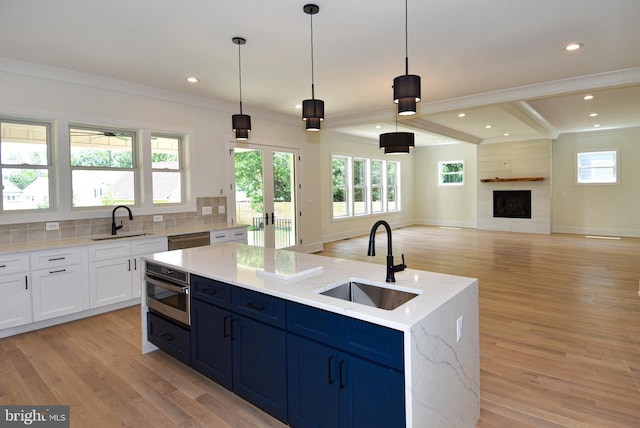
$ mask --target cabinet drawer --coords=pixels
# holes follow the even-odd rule
[[[66,248],[64,249],[60,249],[43,251],[39,251],[31,253],[31,267],[33,270],[54,268],[62,266],[67,266],[79,264],[83,262],[83,255],[85,252],[83,248]]]
[[[207,278],[191,274],[191,285],[190,289],[191,293],[191,297],[205,302],[213,304],[226,309],[230,309],[231,305],[231,285]]]
[[[245,289],[235,287],[232,289],[233,311],[235,312],[265,323],[284,329],[286,324],[285,311],[285,301],[279,298],[260,293]]]
[[[118,258],[128,258],[131,254],[131,244],[128,242],[122,242],[103,244],[91,245],[88,249],[88,256],[90,261]]]
[[[229,241],[241,241],[246,242],[247,238],[247,231],[246,227],[241,229],[235,229],[228,232],[229,237],[228,238]]]
[[[287,304],[287,331],[320,342],[336,347],[338,344],[338,320],[340,316],[327,311],[288,301]]]
[[[158,252],[162,252],[167,250],[167,237],[162,237],[160,238],[148,238],[137,240],[131,241],[131,253],[133,256],[137,256],[146,254],[150,254]]]
[[[403,333],[400,331],[362,321],[347,317],[340,317],[339,322],[339,347],[340,349],[358,356],[387,366],[404,372],[404,352]]]
[[[210,245],[226,242],[231,239],[229,237],[230,232],[226,230],[223,230],[219,231],[211,231],[210,240]]]
[[[190,331],[187,329],[161,317],[153,313],[149,312],[147,315],[148,340],[164,351],[187,364],[191,364],[190,349]]]
[[[9,255],[0,256],[0,275],[4,276],[13,273],[21,273],[29,271],[29,258],[28,254],[11,254]]]

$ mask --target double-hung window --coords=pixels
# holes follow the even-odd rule
[[[173,135],[151,134],[151,141],[152,171],[153,204],[181,203],[183,199],[182,193],[183,171],[182,163],[183,155],[183,150],[182,137]]]
[[[332,215],[334,219],[396,211],[400,211],[400,166],[399,162],[338,155],[333,155],[332,160],[332,192],[333,196]]]
[[[447,186],[464,186],[464,161],[460,160],[454,161],[440,161],[438,165],[439,177],[438,185]]]
[[[2,180],[0,212],[23,210],[45,210],[50,208],[51,195],[49,179],[51,175],[50,150],[51,133],[49,124],[33,122],[8,120],[0,119],[0,171]]]
[[[352,159],[353,177],[353,209],[354,215],[363,215],[369,213],[369,203],[368,192],[369,188],[368,183],[368,159]]]
[[[80,207],[107,206],[123,204],[128,205],[137,205],[136,190],[136,140],[134,132],[125,130],[103,129],[83,127],[69,127],[72,192],[72,204],[74,208]]]
[[[577,183],[582,184],[614,184],[618,182],[617,151],[598,151],[594,152],[581,152],[577,154]]]

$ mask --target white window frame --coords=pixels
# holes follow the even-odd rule
[[[185,165],[185,138],[183,135],[157,132],[151,132],[150,137],[152,141],[154,137],[167,138],[174,138],[178,140],[178,149],[179,165],[177,169],[165,168],[153,168],[153,160],[151,164],[151,173],[153,178],[153,172],[176,172],[180,174],[180,202],[172,203],[163,202],[161,203],[152,202],[154,207],[179,206],[183,205],[185,202],[185,197],[186,193],[185,188],[185,183],[186,177],[184,165]],[[152,196],[153,194],[153,187],[155,184],[152,177]],[[150,146],[150,157],[153,153],[153,148]],[[153,195],[151,200],[153,201]]]
[[[0,187],[2,183],[2,179],[5,170],[18,169],[24,169],[43,170],[47,171],[48,185],[48,208],[36,208],[7,210],[3,207],[6,200],[16,200],[15,195],[10,198],[6,197],[0,189],[0,214],[6,215],[10,215],[30,213],[50,213],[56,209],[55,182],[55,170],[53,164],[53,140],[52,123],[44,121],[32,120],[18,120],[5,117],[0,117],[0,123],[24,124],[29,125],[42,126],[46,128],[46,144],[47,162],[45,165],[25,164],[0,164]]]
[[[362,216],[370,214],[371,210],[370,203],[371,181],[370,176],[369,159],[358,157],[351,158],[351,166],[352,172],[351,177],[352,179],[351,186],[353,198],[352,199],[352,207],[351,211],[354,216]],[[361,163],[364,171],[363,178],[364,182],[360,185],[356,186],[355,181],[356,177],[354,164],[357,162]],[[356,189],[361,190],[363,195],[363,210],[357,212],[355,196],[356,194]]]
[[[464,160],[450,160],[446,161],[438,161],[438,186],[449,187],[457,187],[464,186],[466,182],[465,165],[466,167]],[[457,164],[459,163],[462,164],[462,172],[447,172],[443,171],[444,165]],[[453,175],[456,174],[462,174],[462,182],[446,182],[443,180],[446,175]]]
[[[620,182],[620,167],[619,169],[620,150],[618,149],[609,150],[593,150],[576,152],[575,161],[576,159],[575,170],[575,181],[577,185],[618,185]],[[613,154],[613,164],[605,165],[600,165],[581,168],[581,156],[596,154],[598,153],[608,153]],[[588,180],[590,181],[581,180],[581,172],[584,170],[596,170],[600,168],[613,168],[614,172],[614,180],[610,181]]]
[[[360,156],[353,156],[337,154],[331,154],[331,182],[332,220],[339,220],[380,214],[401,211],[401,163],[397,161],[393,161],[371,158],[364,158]],[[337,216],[333,210],[333,193],[336,188],[333,184],[333,161],[338,158],[346,160],[346,175],[345,179],[347,198],[347,209],[349,212],[344,215]],[[366,194],[366,213],[355,213],[353,172],[353,161],[365,161],[366,173],[366,188],[364,189]],[[382,211],[372,212],[372,179],[371,174],[372,170],[371,166],[373,162],[380,162],[381,166],[381,179],[380,188]],[[388,177],[389,165],[395,165],[395,198],[397,208],[389,209],[388,196],[388,192],[390,188]]]

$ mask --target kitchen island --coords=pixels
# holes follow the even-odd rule
[[[301,338],[290,321],[294,312],[303,314],[300,319],[310,315],[328,316],[329,323],[334,320],[378,326],[399,336],[399,364],[384,360],[381,364],[387,373],[400,372],[402,383],[403,425],[410,427],[474,427],[480,415],[478,307],[478,284],[476,279],[408,269],[396,274],[396,283],[384,283],[386,266],[280,250],[267,249],[240,244],[229,243],[220,245],[163,252],[143,257],[144,260],[187,272],[200,281],[210,280],[221,283],[240,293],[250,292],[275,298],[285,303],[287,324],[282,326],[283,347],[290,347]],[[412,293],[416,296],[390,310],[336,298],[322,293],[350,280]],[[288,356],[289,398],[289,416],[302,406],[291,403],[299,398],[292,393],[295,383],[294,377],[300,372],[291,369],[292,351],[281,353]],[[147,339],[147,308],[143,301],[142,317],[143,333],[143,353],[156,349]],[[313,336],[304,336],[305,343],[327,347]],[[336,351],[340,357],[352,352],[343,348]],[[331,364],[328,369],[329,383],[333,380]],[[373,336],[372,346],[376,346],[378,336]],[[342,370],[340,366],[340,385],[342,390]],[[192,324],[192,341],[196,329]],[[365,354],[365,359],[376,359]],[[287,417],[277,416],[287,422]]]

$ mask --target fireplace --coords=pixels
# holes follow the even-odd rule
[[[493,218],[514,218],[531,219],[531,190],[515,190],[501,191],[493,190]]]

